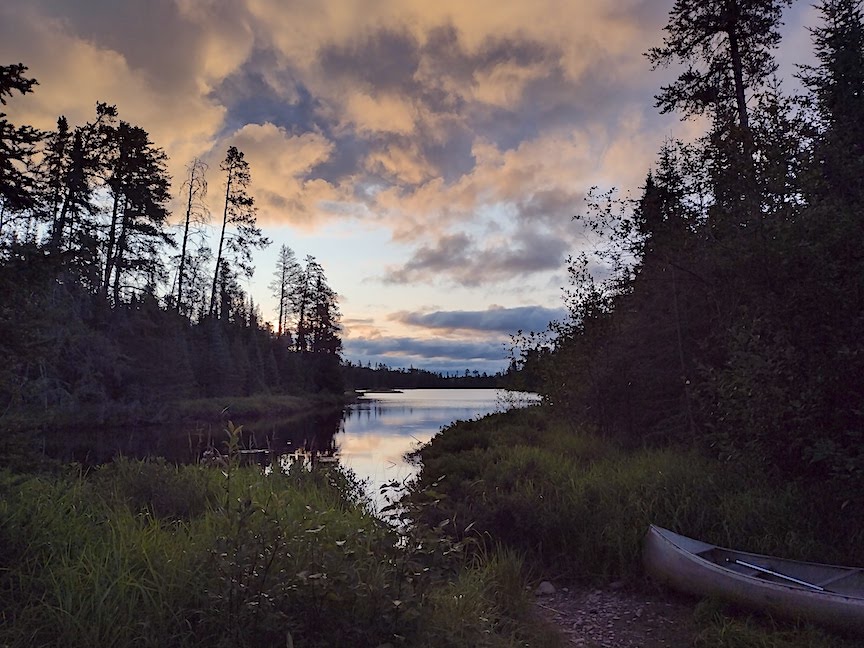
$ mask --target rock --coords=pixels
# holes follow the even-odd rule
[[[550,596],[556,594],[556,589],[553,584],[547,581],[542,581],[535,591],[535,596]]]

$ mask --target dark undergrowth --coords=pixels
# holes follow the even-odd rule
[[[626,450],[555,418],[547,409],[536,407],[459,423],[443,431],[417,453],[424,467],[409,496],[424,524],[443,526],[457,541],[476,536],[493,540],[519,553],[535,571],[555,580],[599,583],[622,579],[638,587],[650,587],[641,574],[641,541],[651,523],[720,545],[785,557],[831,563],[864,565],[864,528],[838,510],[828,510],[818,488],[799,486],[738,464],[722,463],[676,448]],[[842,646],[842,641],[813,629],[783,627],[786,634],[765,629],[761,624],[718,613],[702,614],[699,646]]]

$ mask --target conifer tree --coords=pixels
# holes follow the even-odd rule
[[[338,309],[337,295],[328,284],[323,268],[317,261],[313,260],[307,264],[306,271],[309,276],[309,281],[312,291],[311,303],[312,307],[309,319],[309,328],[311,336],[310,349],[313,353],[335,355],[341,350],[341,340],[339,336],[339,320],[341,315]]]
[[[282,337],[283,334],[289,334],[289,320],[292,313],[291,302],[291,295],[301,278],[303,271],[292,249],[287,245],[283,244],[280,249],[273,280],[270,285],[273,295],[277,300],[278,317],[277,322],[277,337]]]
[[[108,148],[106,134],[115,123],[117,112],[115,107],[99,101],[96,106],[96,120],[75,128],[65,160],[61,157],[62,145],[68,125],[64,117],[58,118],[58,130],[49,137],[50,153],[45,157],[49,164],[43,172],[43,191],[50,195],[52,183],[59,183],[62,200],[55,216],[49,197],[47,210],[51,213],[50,249],[53,253],[68,251],[79,272],[79,277],[96,290],[100,282],[96,266],[97,248],[100,227],[95,219],[98,209],[94,197],[100,177],[107,173]],[[61,175],[57,178],[53,177],[54,172]]]
[[[813,67],[803,66],[801,77],[813,96],[822,131],[815,152],[817,192],[824,198],[828,197],[847,205],[860,205],[864,200],[864,21],[860,0],[823,0],[817,7],[822,19],[822,25],[812,30],[816,56],[819,63]]]
[[[0,236],[3,235],[4,224],[8,222],[12,216],[32,209],[36,202],[34,194],[35,189],[32,175],[28,173],[35,147],[42,138],[44,133],[28,125],[16,126],[8,121],[6,113],[0,111]],[[0,66],[0,105],[6,106],[8,99],[16,92],[22,95],[32,92],[32,87],[38,82],[34,79],[24,77],[27,67],[21,64]]]
[[[110,174],[106,181],[112,195],[112,206],[107,239],[105,243],[102,293],[107,295],[113,274],[113,296],[115,304],[119,302],[123,276],[130,273],[143,275],[145,283],[152,283],[159,271],[161,245],[174,243],[165,230],[168,215],[167,204],[170,198],[170,181],[166,167],[167,155],[150,141],[148,132],[141,128],[121,121],[119,126],[106,128],[106,138],[111,148],[111,161]]]
[[[707,110],[717,111],[726,107],[735,109],[739,127],[748,129],[747,90],[758,86],[775,71],[776,65],[770,52],[780,42],[779,28],[783,5],[790,5],[792,0],[706,0],[702,1],[676,0],[670,14],[662,47],[654,47],[646,54],[655,68],[677,62],[687,66],[675,82],[662,88],[657,98],[657,105],[663,113],[680,109],[685,116],[702,114]]]
[[[216,291],[219,284],[219,273],[226,265],[222,262],[227,260],[227,253],[231,255],[231,260],[244,275],[251,277],[254,270],[251,264],[252,249],[266,247],[270,242],[257,226],[254,199],[248,192],[251,181],[251,173],[243,153],[234,146],[230,146],[220,168],[226,175],[226,184],[223,215],[211,293],[210,316],[214,314],[216,303]]]

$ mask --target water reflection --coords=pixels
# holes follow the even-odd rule
[[[349,469],[366,484],[366,491],[374,502],[381,503],[380,486],[394,481],[404,482],[417,473],[418,467],[406,460],[406,454],[427,442],[443,428],[459,420],[471,420],[493,412],[534,403],[538,397],[528,394],[517,394],[488,390],[408,390],[397,393],[368,393],[343,410],[318,413],[299,419],[257,422],[249,427],[247,444],[266,443],[270,453],[267,463],[285,468],[298,461],[308,466],[321,462],[336,462]]]
[[[367,493],[380,502],[379,489],[383,484],[394,481],[402,482],[416,474],[418,467],[408,462],[405,455],[430,440],[443,428],[459,420],[471,420],[493,412],[537,402],[537,396],[488,389],[452,390],[408,390],[398,393],[368,393],[345,410],[340,429],[334,438],[340,463],[354,471],[357,476],[367,482]]]
[[[368,393],[346,408],[323,410],[304,416],[244,422],[241,438],[244,460],[268,466],[287,466],[298,460],[306,464],[337,462],[352,470],[358,478],[367,482],[367,492],[375,499],[382,484],[393,481],[404,481],[416,473],[417,467],[406,461],[405,454],[427,442],[444,427],[458,420],[468,420],[513,407],[521,407],[536,401],[537,396],[487,390],[408,390],[398,393]],[[159,456],[180,463],[199,462],[208,450],[223,450],[226,439],[225,422],[217,419],[212,422],[182,425],[172,429],[153,428],[91,429],[62,435],[51,440],[47,453],[65,460],[73,460],[89,465],[108,462],[118,455],[136,458]]]

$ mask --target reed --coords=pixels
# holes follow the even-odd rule
[[[849,563],[864,560],[860,545],[861,531],[838,514],[822,510],[821,497],[788,484],[781,484],[741,466],[723,464],[692,452],[674,448],[626,450],[546,415],[540,407],[464,423],[446,430],[417,453],[424,466],[408,502],[437,504],[422,512],[429,525],[452,519],[454,532],[471,525],[471,533],[487,534],[503,544],[524,552],[528,559],[564,578],[599,580],[638,577],[641,545],[648,524],[658,524],[717,544],[795,558]]]
[[[740,465],[721,463],[691,451],[674,448],[625,449],[549,415],[542,407],[452,425],[415,454],[424,467],[405,499],[406,506],[428,525],[441,525],[460,540],[476,538],[480,547],[496,543],[523,557],[529,571],[557,581],[606,582],[623,579],[638,587],[650,587],[643,579],[640,560],[642,538],[651,522],[724,546],[800,559],[843,564],[864,564],[861,527],[839,511],[826,510],[822,494]],[[850,648],[855,644],[813,628],[774,624],[759,617],[740,617],[723,608],[700,606],[698,646],[702,648],[762,647],[767,648]]]
[[[442,636],[477,636],[479,646],[541,645],[531,638],[542,633],[528,616],[513,617],[522,586],[513,560],[491,556],[481,563],[469,562],[461,548],[439,529],[413,528],[396,531],[371,514],[354,476],[328,466],[311,471],[297,464],[286,472],[241,466],[229,456],[227,466],[177,466],[159,462],[120,461],[87,474],[75,471],[59,476],[24,476],[0,471],[0,645],[12,647],[37,646],[374,646],[389,643],[421,646],[458,645],[441,641]],[[453,601],[472,599],[460,614]]]

